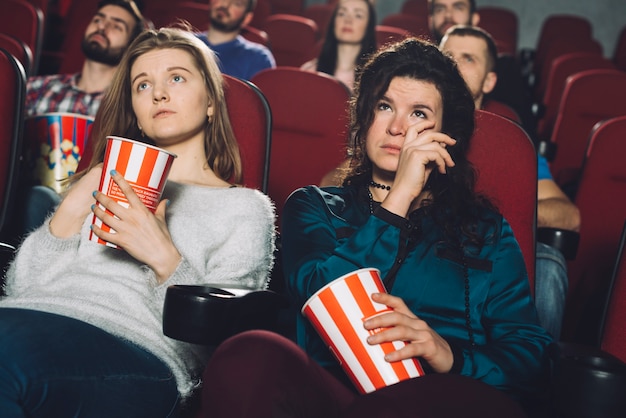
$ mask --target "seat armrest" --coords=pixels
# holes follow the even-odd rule
[[[562,253],[566,260],[573,260],[576,256],[580,238],[580,234],[578,232],[569,230],[546,227],[537,228],[537,241],[553,247],[557,249]]]
[[[626,364],[614,356],[597,348],[583,345],[559,342],[551,354],[553,362],[552,393],[553,406],[557,416],[563,418],[596,417],[612,418],[623,417],[626,410]]]
[[[235,294],[228,289],[224,289],[209,285],[204,286],[186,285],[173,285],[168,287],[165,298],[163,316],[163,333],[171,338],[196,344],[215,346],[231,336],[246,330],[257,329],[275,330],[277,326],[277,318],[280,311],[290,306],[286,297],[270,290],[254,290]]]

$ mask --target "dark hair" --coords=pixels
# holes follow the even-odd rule
[[[456,25],[449,28],[444,35],[440,43],[441,47],[450,36],[469,37],[473,37],[481,39],[486,43],[488,55],[487,59],[488,69],[490,71],[494,71],[498,56],[497,46],[492,36],[488,32],[481,28],[468,25]]]
[[[97,6],[97,11],[104,7],[108,5],[112,5],[120,7],[124,9],[130,13],[135,19],[136,23],[134,28],[132,29],[130,39],[135,39],[146,27],[146,22],[139,8],[136,3],[132,0],[101,0]]]
[[[467,157],[468,148],[474,129],[474,102],[465,82],[452,59],[440,51],[435,44],[415,38],[408,38],[377,51],[356,75],[355,94],[351,102],[351,131],[354,135],[351,145],[352,162],[344,184],[365,185],[371,180],[372,164],[366,153],[366,138],[374,119],[376,106],[386,92],[392,80],[400,76],[432,83],[441,95],[443,110],[441,131],[457,141],[455,145],[447,148],[455,163],[454,167],[448,168],[445,176],[433,169],[425,186],[431,194],[425,209],[444,230],[447,238],[459,245],[458,227],[474,243],[482,243],[475,230],[479,207],[494,208],[484,197],[474,194],[475,172]]]
[[[470,8],[470,15],[474,14],[477,10],[476,0],[468,0]],[[428,11],[431,16],[433,12],[433,6],[434,0],[428,0]]]
[[[338,45],[338,41],[335,34],[335,20],[340,6],[340,2],[338,2],[329,21],[324,41],[318,58],[317,71],[323,72],[327,74],[334,75],[337,63]],[[375,9],[370,0],[362,0],[367,4],[368,10],[368,21],[365,32],[364,37],[361,42],[361,48],[356,64],[357,67],[361,66],[370,54],[375,51],[377,46],[375,26],[377,21]]]

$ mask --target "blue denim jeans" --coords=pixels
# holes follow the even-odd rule
[[[535,299],[535,301],[540,323],[547,331],[551,333],[556,342],[560,337],[566,297],[568,289],[567,265],[562,253],[554,247],[538,242],[536,249]]]
[[[28,189],[25,193],[23,206],[24,208],[22,226],[22,233],[27,233],[41,226],[47,217],[56,209],[57,205],[61,202],[62,198],[57,192],[46,186],[37,185]]]
[[[169,368],[155,356],[139,347],[81,321],[66,317],[32,310],[0,308],[0,414],[3,418],[34,417],[117,417],[176,417],[178,413],[178,393],[175,380]]]

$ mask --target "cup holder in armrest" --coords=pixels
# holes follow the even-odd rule
[[[609,418],[623,417],[626,410],[626,364],[610,354],[599,349],[575,344],[559,343],[560,351],[554,359],[553,379],[552,384],[554,407],[559,417],[568,418],[598,417]]]
[[[571,260],[575,259],[578,248],[580,236],[579,232],[568,230],[546,227],[537,228],[537,236],[536,234],[537,241],[551,246],[557,249],[562,253],[566,260]]]
[[[167,288],[164,305],[163,318],[163,331],[165,335],[175,339],[197,344],[210,345],[217,345],[227,338],[240,332],[252,329],[274,329],[279,311],[288,307],[288,301],[284,296],[270,290],[260,290],[237,292],[213,286],[174,285]]]

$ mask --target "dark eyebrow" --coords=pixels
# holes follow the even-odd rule
[[[420,110],[424,109],[428,110],[432,113],[434,113],[433,109],[428,105],[426,104],[421,103],[417,102],[419,103],[414,103],[412,106],[413,109],[420,109]],[[394,103],[393,99],[392,101],[386,94],[381,97],[380,101],[384,101],[388,102],[392,104]]]

